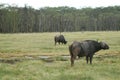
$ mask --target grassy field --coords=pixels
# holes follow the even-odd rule
[[[55,46],[54,43],[54,36],[60,33],[28,33],[4,34],[0,34],[0,80],[120,80],[120,32],[83,32],[85,33],[77,32],[65,32],[61,34],[63,34],[68,42],[68,44],[66,45],[59,45]],[[69,55],[68,47],[74,40],[78,41],[87,40],[85,39],[89,39],[107,42],[110,47],[110,49],[105,51],[101,50],[102,51],[97,52],[93,59],[93,63],[92,65],[88,64],[86,64],[85,58],[81,58],[80,60],[76,60],[75,62],[75,66],[74,67],[70,67],[70,63],[69,58],[64,59],[61,55]],[[44,61],[39,59],[40,54],[41,55],[46,55],[51,56],[52,61],[50,62]]]

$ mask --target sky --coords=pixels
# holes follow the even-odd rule
[[[90,8],[102,7],[115,6],[117,6],[115,5],[120,6],[120,0],[0,0],[0,3],[3,3],[11,5],[16,5],[20,7],[24,7],[25,4],[34,8],[37,9],[44,7],[54,7],[65,6],[74,7],[80,9],[78,8],[92,7]]]

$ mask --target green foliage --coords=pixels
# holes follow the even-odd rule
[[[25,7],[7,6],[6,8],[5,4],[1,4],[0,7],[0,32],[3,33],[8,33],[33,32],[56,32],[75,31],[119,31],[120,29],[120,23],[119,25],[120,19],[120,6],[105,7],[93,8],[86,8],[78,9],[71,7],[66,7],[68,6],[62,7],[52,7],[54,8],[49,7],[45,7],[38,10],[35,9],[29,6],[25,5]]]

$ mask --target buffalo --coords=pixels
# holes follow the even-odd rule
[[[92,60],[93,56],[95,53],[96,52],[102,49],[104,50],[109,49],[109,46],[104,42],[100,42],[93,40],[84,40],[86,41],[79,42],[75,41],[69,46],[69,50],[71,58],[70,61],[71,59],[71,66],[75,65],[74,64],[74,61],[78,55],[78,58],[85,56],[86,56],[86,63],[87,61],[87,64],[90,59],[90,64],[92,64]]]
[[[54,37],[55,45],[56,45],[57,41],[60,45],[60,43],[64,44],[62,43],[66,44],[67,42],[64,37],[63,35],[57,35]]]

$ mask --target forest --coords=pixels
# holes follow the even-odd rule
[[[13,6],[5,4],[0,4],[0,33],[23,33],[40,32],[67,32],[84,31],[119,31],[120,29],[120,6],[99,7],[93,8],[88,7],[79,9],[77,9],[73,7],[69,7],[65,6],[61,7],[47,7],[36,9],[35,9],[30,6],[26,5],[23,7],[19,7],[16,5]]]

